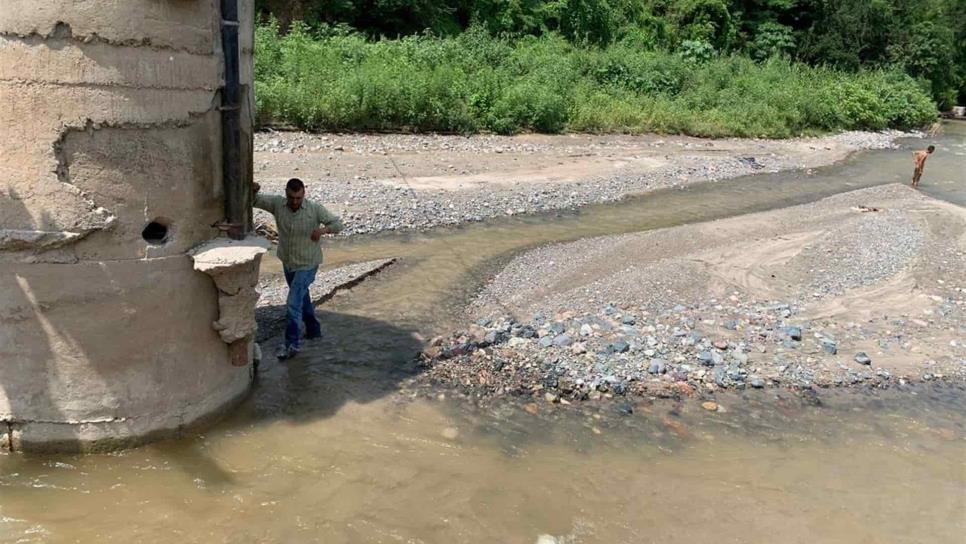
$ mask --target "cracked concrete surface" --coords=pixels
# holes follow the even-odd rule
[[[5,0],[0,11],[0,150],[0,449],[84,450],[127,445],[173,433],[230,405],[248,390],[251,369],[231,366],[250,357],[227,345],[211,324],[219,320],[219,292],[210,278],[194,269],[187,251],[218,235],[210,225],[223,218],[219,90],[223,83],[218,0]],[[250,105],[253,2],[242,0],[242,79]],[[141,234],[151,221],[168,229],[161,239],[148,240]]]

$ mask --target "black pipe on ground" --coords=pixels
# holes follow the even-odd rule
[[[225,210],[228,235],[234,239],[242,239],[250,230],[250,189],[242,178],[241,157],[241,130],[240,123],[241,101],[238,0],[221,0],[221,20],[222,44],[224,56],[225,84],[221,94],[222,134],[223,180],[225,195]]]

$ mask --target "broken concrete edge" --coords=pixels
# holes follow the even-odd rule
[[[343,265],[326,271],[320,272],[310,289],[310,294],[313,304],[318,305],[327,301],[340,291],[350,289],[370,277],[381,272],[398,261],[398,258],[393,257]],[[286,297],[271,297],[261,296],[256,307],[261,308],[276,305],[285,305]],[[330,285],[325,285],[325,275],[333,275],[354,268],[360,268],[360,272],[347,275],[347,277]]]
[[[248,353],[247,360],[251,362],[252,354],[251,349],[238,345],[241,340],[247,347],[253,339],[257,327],[254,314],[259,295],[257,289],[261,257],[272,247],[268,240],[255,236],[249,236],[241,240],[218,238],[209,241],[189,251],[188,255],[193,261],[193,268],[210,276],[214,281],[219,296],[219,318],[212,325],[225,343],[232,346],[231,363],[235,366],[241,366],[241,352]]]
[[[123,432],[119,425],[127,423],[131,418],[107,421],[62,423],[0,420],[0,452],[26,454],[48,454],[52,453],[83,454],[106,453],[139,447],[147,444],[164,440],[181,439],[209,428],[223,419],[247,398],[251,390],[251,385],[254,381],[254,367],[250,367],[248,385],[232,397],[213,409],[201,408],[193,417],[176,425],[144,432],[133,431]],[[56,426],[75,430],[79,425],[84,427],[86,432],[98,435],[93,438],[59,439],[51,440],[46,438],[34,440],[24,437],[24,431],[38,425]]]
[[[54,249],[78,242],[94,231],[111,229],[116,223],[117,218],[102,208],[98,208],[91,212],[98,215],[104,219],[100,224],[85,226],[81,231],[54,231],[34,230],[0,229],[0,251],[22,251],[34,249],[39,249],[43,250]]]
[[[360,284],[366,280],[384,271],[399,261],[397,257],[382,259],[351,264],[336,268],[326,272],[331,273],[353,267],[365,267],[363,271],[333,285],[324,291],[317,291],[311,296],[313,305],[318,306],[333,298],[337,294],[342,291],[348,290]],[[281,316],[273,316],[260,320],[256,342],[263,342],[279,334],[284,329],[284,311]],[[257,309],[264,312],[274,306],[283,305],[285,301],[271,301],[260,299]]]
[[[214,46],[200,47],[178,46],[174,44],[159,43],[149,37],[133,38],[112,38],[100,35],[96,32],[82,33],[76,33],[70,24],[63,21],[55,21],[48,31],[34,26],[28,30],[0,32],[0,39],[11,40],[18,40],[32,45],[36,43],[45,43],[49,41],[60,41],[65,43],[82,44],[88,44],[95,43],[118,47],[148,48],[154,50],[172,53],[184,53],[202,56],[208,56],[214,54],[215,50]]]
[[[190,250],[187,255],[193,259],[195,269],[210,275],[227,271],[236,266],[248,264],[268,252],[271,247],[271,242],[259,236],[249,236],[242,240],[235,240],[228,238],[216,238],[208,241]]]
[[[353,278],[333,286],[328,292],[323,294],[317,299],[313,299],[313,304],[317,305],[325,302],[329,300],[339,292],[350,289],[361,283],[367,279],[385,270],[389,267],[397,262],[398,258],[394,257],[377,261],[370,261],[367,263],[378,263],[372,268],[365,272],[360,274]],[[357,265],[368,264],[366,263],[357,263]]]
[[[331,287],[328,292],[324,293],[312,301],[314,305],[319,305],[329,300],[341,291],[350,289],[358,285],[367,279],[385,270],[392,265],[397,262],[398,258],[392,258],[374,261],[369,261],[366,263],[356,263],[356,265],[347,265],[350,266],[359,266],[370,263],[374,263],[374,267],[352,278]]]

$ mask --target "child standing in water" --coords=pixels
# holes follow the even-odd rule
[[[930,145],[927,149],[914,152],[915,168],[912,181],[912,187],[918,187],[921,176],[922,176],[924,165],[929,155],[933,153],[936,146]]]

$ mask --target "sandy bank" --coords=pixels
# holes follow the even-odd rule
[[[597,238],[539,248],[514,259],[485,289],[471,311],[476,324],[429,349],[423,383],[466,387],[481,396],[508,394],[538,395],[549,400],[570,400],[615,394],[672,395],[749,387],[893,386],[920,380],[966,379],[966,210],[924,196],[906,187],[894,185],[849,192],[803,206],[650,232]]]

